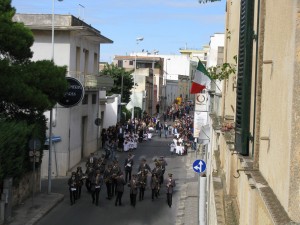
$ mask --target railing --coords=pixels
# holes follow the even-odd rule
[[[114,84],[112,78],[107,77],[103,76],[100,76],[100,74],[86,74],[82,72],[74,71],[69,71],[69,76],[73,77],[79,80],[84,87],[84,88],[89,89],[110,89],[113,85]]]
[[[84,88],[94,89],[98,89],[98,79],[99,75],[91,74],[84,74],[83,72],[73,71],[69,71],[69,76],[73,77],[80,81]]]

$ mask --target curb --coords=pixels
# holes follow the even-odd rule
[[[24,225],[34,225],[39,221],[47,214],[56,206],[61,202],[64,200],[64,196],[65,195],[56,193],[54,194],[58,196],[50,203],[44,208],[40,210],[35,217],[34,217],[29,221]]]

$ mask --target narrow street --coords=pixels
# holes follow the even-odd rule
[[[134,157],[134,162],[133,173],[136,173],[139,163],[141,157],[145,157],[152,170],[154,166],[153,160],[164,155],[168,165],[166,169],[165,178],[167,177],[168,173],[172,173],[176,181],[176,185],[175,192],[173,196],[173,203],[172,208],[169,208],[166,202],[165,186],[163,186],[158,199],[151,201],[151,189],[149,189],[150,176],[148,174],[148,187],[145,193],[145,197],[143,201],[138,201],[134,209],[130,204],[129,191],[129,187],[126,186],[123,196],[122,206],[115,206],[114,199],[110,200],[106,199],[106,187],[104,186],[100,193],[99,206],[92,205],[92,199],[84,185],[82,195],[75,205],[70,205],[69,195],[67,181],[68,178],[53,179],[52,184],[52,192],[65,194],[64,201],[54,208],[51,212],[38,222],[39,225],[50,225],[54,224],[59,225],[71,224],[74,225],[91,224],[112,225],[116,224],[129,225],[174,225],[176,221],[177,209],[179,202],[180,192],[185,181],[186,172],[185,161],[185,156],[178,156],[170,154],[168,145],[171,141],[171,137],[167,139],[154,136],[152,140],[138,144],[138,149],[133,151]],[[118,152],[117,157],[122,167],[127,156],[127,152]],[[42,181],[42,189],[46,191],[47,185],[47,180]],[[83,165],[84,172],[86,170]]]

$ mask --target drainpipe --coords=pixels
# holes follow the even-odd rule
[[[259,152],[260,131],[261,109],[261,100],[262,78],[262,65],[263,53],[264,33],[265,11],[265,1],[263,0],[258,0],[257,7],[257,26],[256,43],[257,41],[256,48],[256,54],[255,81],[255,87],[254,106],[253,129],[253,134],[252,155],[254,160],[254,166],[253,164],[254,169],[258,169],[259,167],[259,156],[258,152]],[[260,15],[262,11],[262,16],[260,19]],[[260,51],[260,56],[259,54]]]

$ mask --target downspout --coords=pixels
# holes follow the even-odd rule
[[[258,0],[257,25],[257,36],[256,55],[256,59],[255,82],[255,95],[254,104],[253,137],[252,153],[254,162],[253,166],[254,170],[259,168],[259,153],[260,137],[259,139],[260,133],[261,108],[262,79],[262,67],[263,53],[264,33],[265,11],[265,1],[263,0]],[[262,18],[260,15],[262,12]]]

